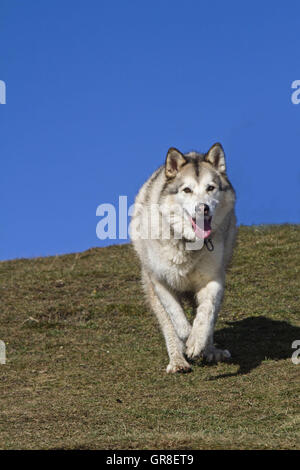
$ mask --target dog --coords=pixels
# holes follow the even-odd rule
[[[133,245],[141,264],[142,282],[145,293],[151,308],[156,316],[164,336],[169,358],[169,363],[166,369],[167,373],[184,372],[192,371],[190,363],[201,354],[206,361],[223,361],[231,357],[229,350],[215,348],[213,337],[214,329],[224,292],[225,272],[232,255],[236,238],[235,191],[227,176],[224,150],[220,143],[215,143],[206,154],[196,152],[182,153],[173,147],[168,150],[164,165],[157,169],[141,188],[136,198],[130,226],[130,234]],[[187,295],[193,300],[195,307],[195,316],[192,326],[183,311],[183,300]]]

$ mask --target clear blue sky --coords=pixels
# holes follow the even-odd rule
[[[118,203],[118,195],[127,195],[131,204],[140,185],[164,160],[168,147],[175,146],[184,152],[193,149],[205,151],[216,141],[222,142],[227,156],[228,172],[238,194],[237,212],[239,224],[300,223],[300,175],[299,150],[300,128],[300,106],[291,103],[292,82],[300,78],[300,1],[256,1],[98,0],[0,0],[0,79],[6,82],[6,105],[0,105],[1,204],[0,259],[69,253],[107,244],[96,238],[96,207],[102,203]]]

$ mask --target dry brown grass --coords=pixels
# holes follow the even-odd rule
[[[0,365],[1,394],[0,445],[2,449],[43,449],[58,448],[121,449],[276,448],[299,449],[299,404],[300,366],[291,362],[292,342],[300,337],[299,310],[299,226],[282,226],[266,227],[240,227],[239,242],[228,278],[226,296],[217,326],[216,341],[231,350],[233,358],[230,363],[208,366],[199,361],[188,375],[165,375],[167,357],[162,338],[153,316],[145,307],[139,281],[139,267],[130,245],[91,249],[83,253],[55,257],[17,260],[0,263],[1,297],[0,339],[5,341],[7,348],[7,365]]]

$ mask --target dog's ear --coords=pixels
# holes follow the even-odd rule
[[[205,157],[205,161],[206,161],[213,165],[220,173],[226,173],[225,154],[222,145],[219,143],[217,143],[212,146],[208,152]]]
[[[177,174],[181,168],[186,162],[186,160],[184,156],[180,151],[175,148],[171,147],[168,151],[166,158],[165,167],[165,174],[168,179],[174,178]]]

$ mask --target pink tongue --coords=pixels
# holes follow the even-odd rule
[[[204,219],[204,227],[203,229],[198,226],[190,216],[190,220],[192,224],[193,230],[194,230],[197,237],[201,239],[205,239],[208,238],[211,233],[211,221],[209,220]]]

